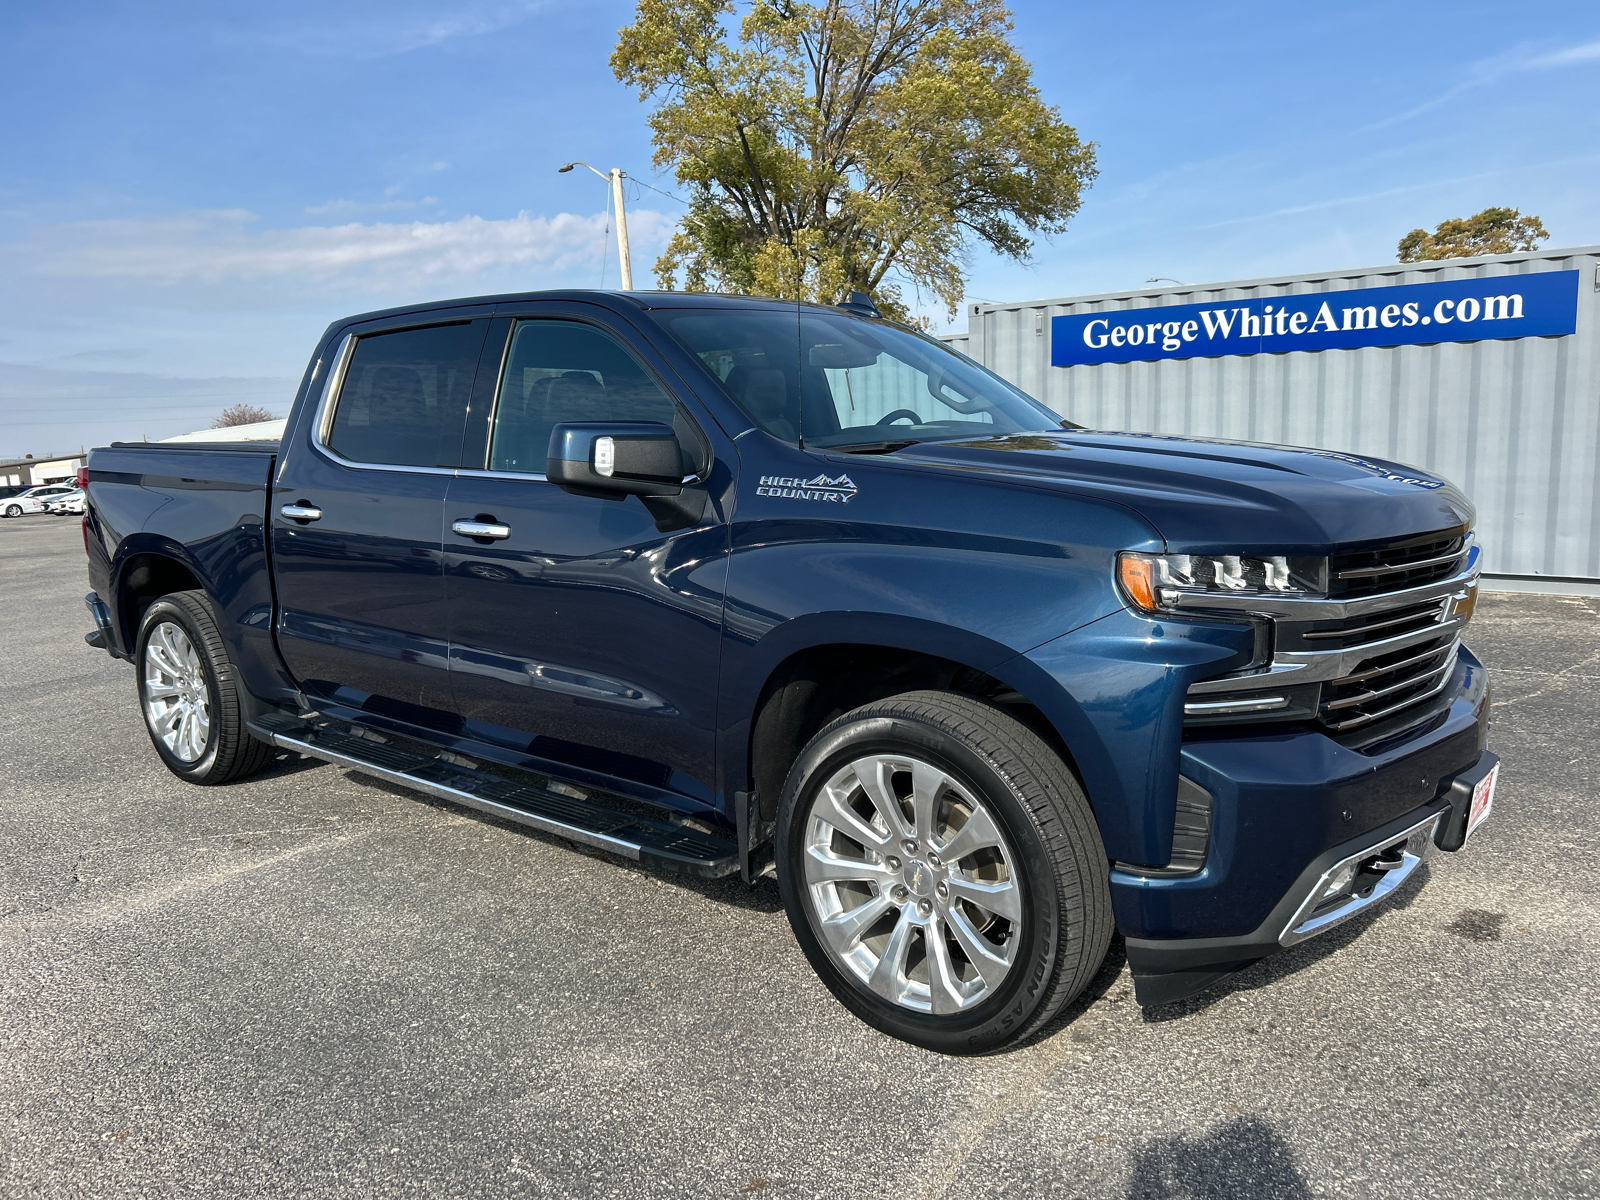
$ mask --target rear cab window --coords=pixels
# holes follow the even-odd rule
[[[456,467],[469,396],[488,322],[479,320],[359,336],[348,364],[323,444],[340,457],[359,464],[425,467]]]

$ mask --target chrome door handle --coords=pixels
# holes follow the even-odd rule
[[[511,528],[504,524],[474,520],[456,520],[451,527],[453,532],[462,537],[478,539],[502,540],[511,537]]]
[[[297,502],[283,505],[280,510],[281,515],[292,520],[308,522],[319,520],[323,514],[321,509],[304,502]]]

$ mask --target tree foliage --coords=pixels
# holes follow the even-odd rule
[[[1489,207],[1470,217],[1449,219],[1440,223],[1431,234],[1420,228],[1413,230],[1400,239],[1398,246],[1398,261],[1405,263],[1421,261],[1503,254],[1536,250],[1549,236],[1539,216],[1522,216],[1515,208]]]
[[[225,408],[211,424],[211,429],[220,429],[243,425],[260,423],[274,419],[274,413],[264,408],[244,403],[238,403]]]
[[[621,30],[611,62],[618,79],[658,102],[650,117],[657,169],[671,168],[692,197],[688,211],[655,268],[660,286],[672,288],[681,269],[688,289],[744,292],[833,303],[855,289],[871,294],[886,313],[905,315],[902,284],[932,295],[953,313],[963,297],[967,257],[976,244],[1018,261],[1029,259],[1034,237],[1062,232],[1096,174],[1095,151],[1041,99],[1028,66],[1010,42],[1011,18],[1000,0],[755,0],[736,9],[734,0],[638,0],[634,23]]]

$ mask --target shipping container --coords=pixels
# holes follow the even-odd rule
[[[1487,573],[1509,588],[1600,595],[1600,247],[1583,247],[1013,303],[968,305],[968,333],[945,335],[945,340],[1082,426],[1301,445],[1412,464],[1459,483],[1477,503]],[[1243,323],[1260,320],[1267,336],[1242,342]],[[1506,335],[1521,327],[1571,331]],[[1522,291],[1528,291],[1528,321],[1507,319],[1522,314]],[[1455,340],[1423,341],[1444,329]],[[1567,273],[1558,278],[1526,280],[1541,273]],[[1120,351],[1108,342],[1125,332]],[[1545,325],[1532,320],[1541,303]]]

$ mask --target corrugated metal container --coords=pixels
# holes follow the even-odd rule
[[[1487,573],[1525,579],[1536,590],[1561,590],[1558,581],[1600,585],[1600,247],[1586,247],[1008,304],[970,304],[968,332],[943,339],[1080,424],[1095,428],[1196,435],[1300,445],[1398,460],[1442,475],[1461,485],[1477,504]],[[1573,269],[1579,270],[1576,334],[1566,336],[1289,352],[1052,367],[1050,346],[1052,316],[1263,298]]]

